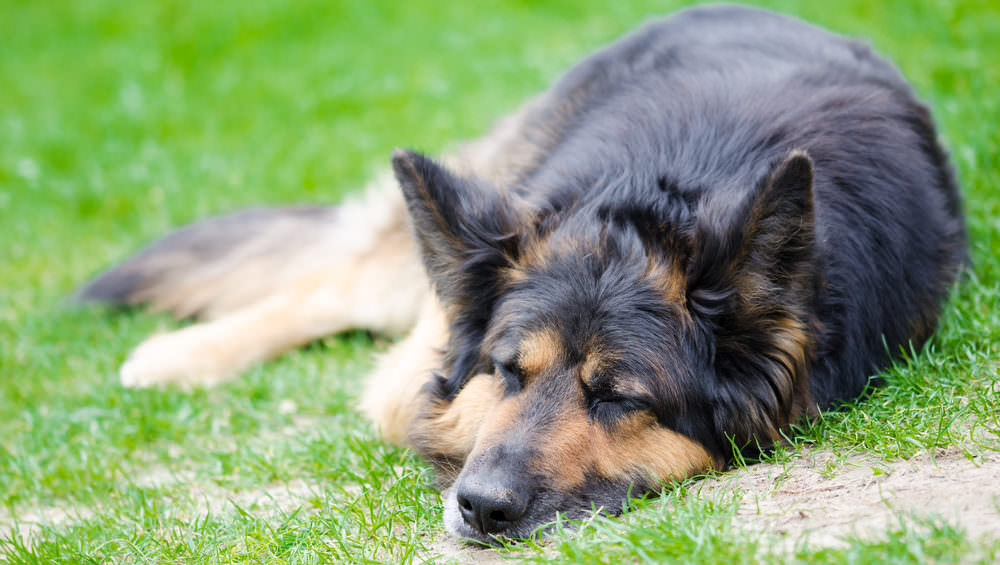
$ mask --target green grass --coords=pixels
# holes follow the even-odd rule
[[[83,280],[169,228],[209,214],[262,203],[337,200],[384,164],[397,144],[433,152],[483,131],[492,120],[541,88],[582,54],[614,38],[647,16],[680,7],[681,2],[369,2],[34,2],[0,1],[0,451],[0,512],[25,518],[44,508],[63,508],[81,519],[50,522],[0,536],[0,558],[18,562],[241,562],[404,561],[434,558],[442,506],[426,466],[404,451],[383,445],[352,407],[371,352],[384,347],[360,333],[331,338],[259,368],[229,386],[191,393],[124,390],[117,385],[116,369],[131,347],[151,331],[175,325],[158,316],[74,309],[64,300]],[[764,3],[851,35],[866,37],[899,64],[933,108],[963,182],[975,268],[950,302],[936,340],[887,372],[887,386],[853,406],[792,432],[793,446],[902,458],[954,445],[969,452],[997,448],[1000,412],[1000,100],[995,41],[1000,35],[1000,6],[989,0],[818,3],[774,0]],[[943,522],[905,519],[881,541],[850,540],[846,548],[824,549],[802,540],[787,553],[733,527],[735,500],[699,496],[694,482],[620,520],[596,519],[578,533],[510,550],[515,557],[591,562],[645,561],[726,562],[793,560],[828,562],[993,561],[1000,556],[996,543],[973,538]],[[244,507],[242,495],[263,489],[275,500]],[[297,484],[293,505],[281,503],[281,488]],[[772,455],[777,460],[794,456],[793,448]]]

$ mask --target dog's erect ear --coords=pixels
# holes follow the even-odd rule
[[[795,151],[770,167],[756,184],[750,196],[741,202],[721,199],[699,209],[694,238],[694,251],[688,270],[688,308],[714,335],[715,350],[712,371],[717,377],[714,387],[716,422],[726,422],[727,430],[720,430],[742,444],[757,442],[762,446],[777,438],[777,430],[790,421],[808,400],[807,365],[812,346],[808,316],[821,274],[814,257],[813,166],[807,153]],[[737,399],[753,399],[748,404]]]
[[[394,172],[402,190],[427,271],[436,288],[447,287],[447,277],[457,269],[467,245],[459,239],[458,232],[463,228],[462,209],[465,193],[473,191],[465,181],[454,176],[432,160],[418,153],[398,149],[391,155]]]
[[[802,268],[812,268],[814,236],[813,195],[813,167],[811,158],[804,152],[796,151],[777,164],[759,185],[754,200],[750,205],[744,228],[744,245],[741,270],[754,270],[777,280],[772,281],[784,287],[788,277],[797,275]]]
[[[814,237],[813,196],[813,170],[811,158],[805,152],[795,151],[773,166],[757,183],[748,199],[726,205],[718,202],[700,209],[696,223],[694,253],[689,272],[689,291],[697,295],[732,287],[742,277],[750,277],[761,283],[760,276],[781,287],[788,277],[795,277],[802,268],[811,268]]]
[[[451,173],[433,160],[415,152],[398,149],[392,155],[393,170],[401,186],[428,273],[441,299],[449,306],[469,300],[482,301],[482,286],[492,281],[499,269],[508,266],[517,253],[514,212],[497,190],[478,180],[461,178]]]

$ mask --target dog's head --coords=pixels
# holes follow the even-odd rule
[[[413,425],[410,441],[452,485],[446,500],[445,521],[451,532],[478,540],[525,537],[563,512],[572,519],[595,509],[619,512],[628,497],[660,490],[662,484],[724,466],[735,449],[756,449],[777,440],[780,429],[809,405],[806,369],[812,344],[809,313],[817,279],[813,258],[812,163],[807,155],[797,152],[756,172],[750,186],[697,192],[683,190],[662,177],[632,179],[628,190],[606,191],[602,197],[526,195],[496,189],[479,180],[458,177],[419,154],[397,150],[393,160],[429,275],[451,326],[440,374],[427,386],[425,409]]]

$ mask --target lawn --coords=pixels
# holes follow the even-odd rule
[[[435,152],[482,131],[496,118],[544,86],[581,55],[611,40],[647,17],[683,6],[677,1],[429,2],[348,1],[80,2],[2,0],[0,4],[0,409],[0,561],[45,563],[150,562],[396,562],[504,557],[587,562],[968,561],[1000,560],[999,538],[981,537],[941,517],[904,515],[873,538],[852,533],[833,546],[813,543],[807,533],[771,543],[776,534],[750,531],[738,511],[741,494],[715,495],[692,481],[620,520],[597,519],[542,544],[523,544],[503,553],[462,553],[442,541],[441,504],[428,467],[406,451],[382,444],[353,407],[372,354],[387,344],[362,332],[329,338],[254,369],[232,384],[205,391],[137,391],[120,388],[115,371],[132,347],[152,331],[179,326],[161,316],[75,307],[66,299],[81,282],[168,229],[207,215],[261,203],[336,202],[387,163],[392,147],[404,146]],[[784,465],[813,450],[835,455],[824,472],[836,476],[842,463],[860,454],[885,464],[950,452],[977,462],[1000,446],[1000,246],[1000,6],[992,0],[856,0],[834,3],[776,0],[763,4],[867,40],[895,60],[933,108],[966,193],[974,268],[947,305],[940,332],[923,351],[912,351],[886,374],[887,385],[861,402],[790,433],[791,445],[770,456],[770,465]]]

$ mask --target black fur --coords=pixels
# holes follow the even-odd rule
[[[472,374],[488,369],[526,330],[547,325],[560,330],[569,368],[581,362],[583,345],[600,338],[621,354],[609,379],[635,379],[655,394],[636,399],[610,395],[608,390],[586,390],[589,404],[613,406],[591,412],[610,427],[621,414],[647,409],[661,424],[697,440],[721,461],[731,456],[731,440],[751,451],[770,444],[784,425],[860,394],[872,377],[909,343],[919,348],[935,328],[939,305],[967,259],[961,203],[954,177],[927,110],[895,68],[864,45],[783,16],[733,5],[697,8],[652,23],[582,61],[543,96],[521,141],[536,148],[537,156],[513,172],[517,182],[503,188],[455,178],[419,155],[397,155],[395,162],[433,282],[453,316],[447,362],[436,397],[447,402]],[[681,300],[668,303],[645,273],[654,261],[681,266],[685,289]],[[521,393],[510,359],[499,359],[510,395]],[[588,495],[575,492],[551,498],[551,507],[565,510]],[[541,248],[553,250],[543,262],[526,266],[524,257]],[[504,273],[515,271],[522,276],[505,283]]]

